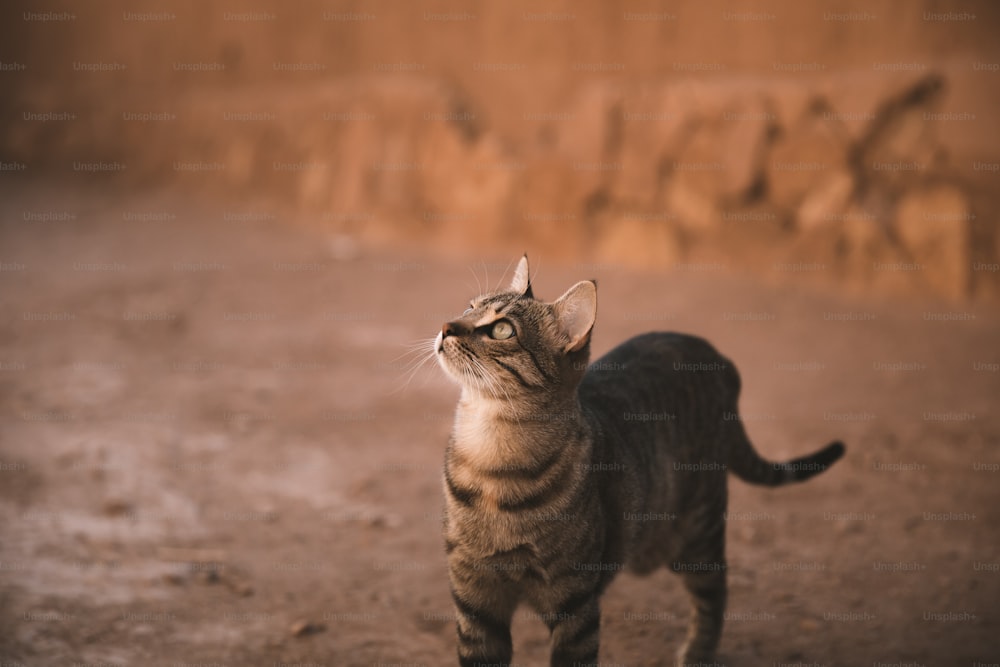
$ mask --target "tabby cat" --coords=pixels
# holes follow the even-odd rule
[[[597,663],[600,619],[599,598],[615,575],[624,568],[643,575],[664,565],[680,575],[694,605],[688,635],[676,659],[680,666],[711,662],[721,634],[726,599],[725,524],[728,469],[747,482],[772,486],[808,479],[840,458],[845,448],[837,441],[811,455],[781,464],[765,461],[755,452],[736,413],[741,380],[732,363],[701,338],[675,333],[648,333],[628,340],[588,367],[590,338],[596,315],[596,283],[580,281],[552,304],[533,298],[526,255],[519,262],[510,289],[477,297],[460,317],[444,325],[435,343],[435,355],[446,373],[461,385],[461,395],[444,464],[445,536],[451,591],[457,613],[458,656],[461,667],[508,665],[512,658],[511,619],[520,602],[532,606],[551,629],[551,666],[574,667]]]

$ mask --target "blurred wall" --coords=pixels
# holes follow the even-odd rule
[[[139,3],[111,0],[84,4],[67,0],[45,3],[13,2],[2,11],[3,161],[23,166],[4,172],[11,178],[53,178],[100,188],[170,187],[288,211],[342,233],[378,241],[418,241],[470,251],[485,244],[642,265],[732,265],[775,277],[961,299],[999,295],[995,196],[1000,162],[1000,134],[994,131],[1000,99],[1000,7],[991,2],[549,2],[228,2],[181,0]]]

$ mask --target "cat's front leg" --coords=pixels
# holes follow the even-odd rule
[[[598,664],[600,617],[599,595],[596,590],[584,589],[567,596],[557,607],[558,611],[550,616],[547,622],[552,634],[552,642],[551,667],[584,667]]]
[[[457,576],[454,567],[452,573],[452,597],[456,609],[459,665],[463,667],[480,667],[484,665],[507,667],[512,659],[512,642],[510,625],[516,603],[506,595],[504,591],[496,587],[496,582],[477,582]]]

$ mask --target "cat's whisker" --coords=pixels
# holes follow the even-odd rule
[[[405,380],[394,389],[390,394],[399,393],[407,389],[417,374],[426,367],[427,363],[435,358],[436,353],[435,348],[436,337],[425,339],[409,344],[410,349],[394,359],[393,363],[409,358],[405,363],[405,367],[401,372],[401,376],[406,375]]]
[[[503,283],[506,276],[510,269],[512,262],[509,262],[503,273],[499,279],[496,288],[494,288],[494,291],[499,291],[500,287]]]
[[[482,361],[477,358],[473,355],[470,355],[470,360],[477,371],[476,375],[480,381],[480,386],[485,389],[488,394],[495,399],[499,398],[496,393],[495,388],[495,381]]]
[[[401,356],[414,352],[423,352],[432,348],[437,339],[437,335],[419,339],[406,345],[408,349]]]
[[[483,293],[482,289],[482,285],[477,273],[473,265],[470,265],[468,268],[473,275],[476,280],[476,284],[477,294],[478,295]]]
[[[416,353],[422,353],[431,345],[436,341],[436,336],[428,338],[423,338],[410,343],[400,345],[408,349],[401,354],[392,360],[397,361],[409,355]]]
[[[419,367],[426,363],[432,356],[430,347],[428,346],[421,350],[415,351],[397,358],[389,362],[393,367],[399,369],[402,375],[411,373],[414,369]]]
[[[413,365],[404,382],[398,389],[399,392],[407,389],[417,374],[426,367],[427,363],[433,359],[432,353],[426,356],[421,358]],[[425,384],[428,379],[425,378]]]

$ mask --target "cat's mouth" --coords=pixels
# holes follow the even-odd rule
[[[451,337],[446,339],[439,333],[434,345],[437,361],[446,374],[458,383],[466,387],[481,388],[485,383],[472,353],[462,347],[460,342]]]
[[[439,333],[435,341],[434,347],[438,363],[448,376],[460,383],[464,384],[464,377],[468,372],[467,368],[456,367],[456,362],[451,358],[455,355],[444,348],[446,340],[441,332]],[[453,346],[458,343],[452,343]]]

